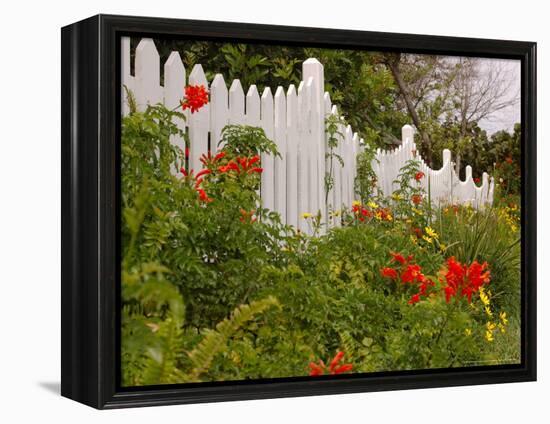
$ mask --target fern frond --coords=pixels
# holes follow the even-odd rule
[[[194,367],[189,374],[190,381],[197,381],[202,373],[208,370],[212,362],[216,355],[226,348],[228,340],[238,331],[244,327],[247,323],[266,310],[274,306],[279,307],[279,303],[276,298],[270,295],[266,298],[258,301],[254,301],[249,304],[239,306],[235,309],[230,318],[227,318],[217,324],[215,330],[210,329],[206,331],[203,340],[188,354]]]

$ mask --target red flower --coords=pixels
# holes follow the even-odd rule
[[[345,364],[335,368],[331,374],[339,374],[351,371],[353,367],[353,365],[351,364]]]
[[[401,281],[404,283],[422,282],[424,280],[424,276],[421,271],[421,267],[416,264],[409,264],[406,268],[401,275]]]
[[[415,175],[415,177],[414,177],[416,181],[420,181],[425,175],[422,171],[418,171]]]
[[[195,177],[195,179],[198,180],[201,176],[206,175],[211,173],[211,170],[207,169],[202,169]]]
[[[390,252],[390,254],[393,258],[392,257],[392,261],[397,262],[401,264],[405,264],[407,262],[406,260],[400,253]]]
[[[419,205],[420,204],[422,200],[422,196],[418,194],[414,194],[412,197],[412,201],[415,205]]]
[[[327,368],[322,360],[319,361],[319,363],[312,362],[309,364],[310,372],[310,376],[315,376],[324,375],[328,371],[330,374],[335,375],[351,371],[354,365],[350,364],[342,364],[340,363],[344,356],[344,352],[339,351],[331,361],[327,370]]]
[[[264,168],[252,166],[260,160],[260,156],[257,155],[250,158],[246,157],[238,157],[233,161],[228,162],[226,166],[219,167],[220,172],[224,173],[233,170],[238,173],[245,172],[249,174],[256,173],[262,173]]]
[[[479,177],[476,177],[473,179],[474,183],[479,184],[481,180],[480,179]]]
[[[212,201],[214,200],[208,196],[205,191],[205,190],[201,188],[197,188],[197,192],[199,193],[199,197],[201,201],[208,203]]]
[[[208,103],[208,92],[204,86],[205,85],[190,85],[185,88],[185,97],[181,104],[183,110],[190,109],[193,114]]]
[[[478,291],[481,286],[490,282],[490,272],[487,263],[479,264],[476,260],[469,266],[465,264],[464,265],[459,262],[453,257],[447,259],[447,268],[444,274],[446,284],[444,290],[447,303],[450,302],[451,298],[457,296],[466,297],[469,303],[473,294]]]
[[[385,267],[381,269],[381,274],[383,277],[387,277],[393,279],[397,279],[398,275],[397,271],[394,269],[389,267]]]
[[[184,176],[185,177],[189,176],[188,175],[188,174],[184,167],[182,167],[181,166],[180,171]]]
[[[419,302],[420,300],[420,294],[415,294],[409,299],[408,304],[412,305]]]
[[[507,157],[505,160],[508,164],[512,164],[513,163],[513,159],[511,157]]]
[[[313,362],[312,361],[309,365],[310,369],[310,376],[316,376],[323,375],[324,373],[324,365],[321,360],[319,365]]]

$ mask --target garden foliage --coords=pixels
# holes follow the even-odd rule
[[[217,154],[204,155],[201,169],[189,170],[185,151],[169,143],[173,134],[185,135],[171,122],[174,117],[184,119],[184,115],[156,104],[143,112],[132,111],[122,122],[121,192],[122,196],[122,384],[127,386],[248,379],[468,366],[488,363],[517,363],[519,359],[519,211],[514,203],[478,211],[468,206],[449,205],[434,211],[427,193],[421,189],[418,161],[412,160],[400,171],[399,190],[387,199],[375,192],[370,149],[358,157],[357,200],[350,210],[330,211],[342,226],[309,236],[281,223],[277,214],[263,208],[258,193],[262,171],[259,153],[277,154],[276,147],[258,127],[226,126]],[[311,213],[301,217],[317,230],[322,221]]]

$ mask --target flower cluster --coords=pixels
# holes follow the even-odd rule
[[[381,269],[381,276],[394,280],[398,280],[403,284],[409,284],[416,285],[418,289],[418,292],[412,295],[408,302],[410,304],[414,304],[420,301],[422,296],[428,296],[430,288],[434,287],[434,282],[432,281],[423,274],[420,265],[414,263],[412,254],[406,257],[399,253],[391,252],[393,267],[385,267]]]
[[[328,368],[321,359],[318,363],[312,362],[309,364],[310,372],[310,376],[319,376],[328,373],[333,375],[340,374],[351,371],[353,367],[353,365],[349,363],[347,364],[342,364],[341,362],[345,354],[340,350],[334,357],[331,361]]]
[[[353,201],[352,206],[352,211],[354,215],[359,221],[363,222],[367,218],[371,218],[372,216],[372,212],[368,209],[363,206],[362,206],[361,202],[357,201]]]
[[[443,288],[446,300],[448,304],[453,297],[466,297],[470,304],[471,300],[473,294],[479,291],[482,286],[490,282],[490,272],[487,263],[479,264],[476,260],[470,265],[462,264],[455,259],[455,257],[449,257],[446,263],[446,269],[441,272],[443,276],[442,280],[447,284]]]
[[[204,86],[205,85],[190,85],[185,87],[185,96],[183,101],[180,101],[183,110],[190,109],[193,114],[208,103],[208,92]]]
[[[260,161],[260,156],[256,155],[250,158],[246,157],[238,157],[234,160],[229,161],[227,164],[218,168],[221,173],[227,173],[234,170],[237,174],[243,173],[250,174],[257,173],[259,174],[263,172],[263,168],[254,166],[256,163]]]

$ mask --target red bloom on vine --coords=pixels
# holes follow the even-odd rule
[[[425,175],[422,171],[418,171],[415,175],[415,177],[414,177],[416,181],[420,181]]]
[[[398,274],[396,270],[392,268],[388,267],[385,267],[381,269],[381,274],[384,278],[385,277],[393,279],[397,279],[398,278]]]
[[[412,199],[412,201],[415,205],[419,205],[422,201],[422,196],[418,194],[414,194],[411,199]]]
[[[249,174],[256,173],[262,173],[264,168],[253,166],[260,160],[260,156],[256,155],[250,158],[246,157],[238,157],[233,161],[228,162],[227,165],[219,167],[219,172],[225,173],[232,170],[238,173],[244,172]]]
[[[479,177],[476,177],[473,179],[474,183],[479,184],[481,180]]]
[[[339,351],[330,362],[328,368],[321,359],[318,363],[312,362],[309,364],[310,372],[310,376],[315,376],[324,375],[328,371],[329,374],[335,375],[340,374],[351,371],[353,369],[353,365],[350,363],[346,364],[342,364],[341,362],[345,354],[341,351]]]
[[[221,160],[226,154],[224,151],[220,152],[213,157],[210,151],[209,150],[207,154],[202,154],[200,158],[201,163],[206,167],[210,166],[208,165],[213,165]]]
[[[208,92],[204,85],[190,85],[185,87],[185,95],[184,100],[180,102],[183,110],[190,109],[193,114],[208,103]]]
[[[213,199],[209,197],[206,193],[204,189],[200,188],[197,188],[197,192],[199,193],[199,199],[204,202],[207,203],[212,202],[213,200]]]

